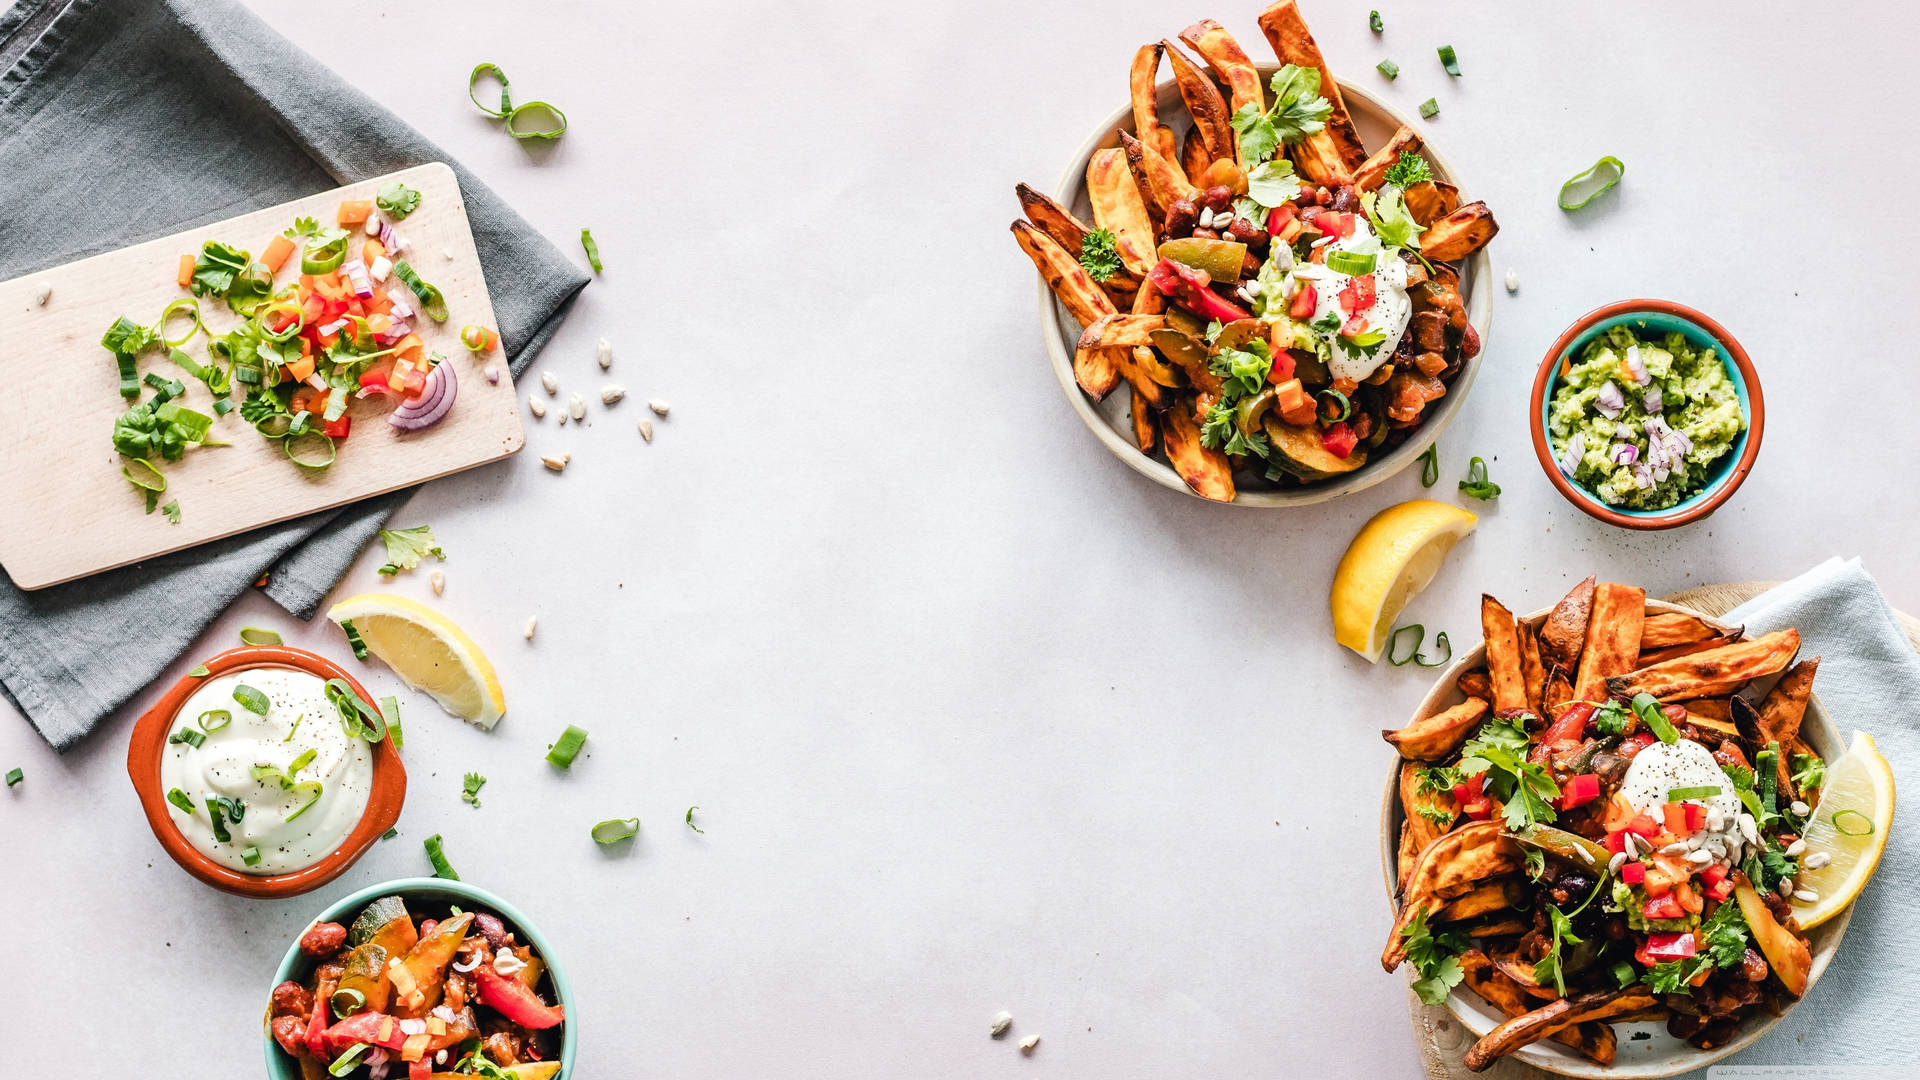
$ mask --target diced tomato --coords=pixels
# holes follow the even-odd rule
[[[1296,369],[1296,362],[1287,350],[1277,350],[1273,357],[1268,380],[1270,384],[1277,386],[1294,378]]]
[[[1579,774],[1569,778],[1562,788],[1561,810],[1571,810],[1597,799],[1600,793],[1599,777],[1594,774]]]
[[[1660,807],[1664,825],[1667,832],[1680,836],[1685,835],[1693,831],[1687,827],[1687,815],[1684,803],[1667,803]]]
[[[1324,210],[1313,219],[1313,225],[1322,232],[1343,239],[1351,237],[1355,229],[1355,219],[1351,214],[1328,210]]]
[[[1706,887],[1706,895],[1718,902],[1725,902],[1735,891],[1735,882],[1728,877]]]
[[[1488,820],[1492,813],[1492,804],[1488,801],[1480,801],[1463,805],[1462,810],[1465,816],[1473,820],[1480,821]]]
[[[1286,224],[1294,220],[1298,213],[1298,208],[1291,203],[1270,210],[1267,225],[1269,233],[1279,233]]]
[[[309,327],[317,325],[324,313],[326,305],[324,299],[315,294],[309,293],[302,303],[302,311],[304,324]]]
[[[1651,838],[1659,834],[1661,830],[1660,825],[1651,817],[1646,814],[1640,813],[1630,820],[1624,828],[1626,832],[1631,832],[1643,837]]]
[[[1456,802],[1462,805],[1483,801],[1484,773],[1477,773],[1466,777],[1464,781],[1453,786],[1453,792]]]
[[[409,1062],[408,1080],[431,1080],[432,1075],[433,1063],[425,1058]]]
[[[1676,897],[1670,893],[1651,898],[1643,907],[1642,914],[1644,918],[1651,920],[1657,919],[1663,920],[1684,918],[1685,911]]]
[[[1377,295],[1375,279],[1372,274],[1366,274],[1352,279],[1339,295],[1340,304],[1345,311],[1356,315],[1369,309],[1374,305]]]
[[[1645,880],[1646,870],[1645,864],[1638,861],[1628,861],[1622,865],[1619,873],[1622,881],[1631,884],[1643,884]]]
[[[325,1060],[329,1057],[325,1035],[330,1023],[328,1001],[335,986],[335,980],[321,979],[316,986],[313,1009],[304,1039],[309,1055]]]
[[[1323,431],[1321,435],[1322,446],[1330,453],[1343,459],[1348,457],[1357,445],[1358,437],[1346,421],[1339,421]]]
[[[328,437],[344,439],[348,436],[351,424],[351,417],[343,414],[335,420],[323,424],[322,433]]]
[[[391,1050],[401,1050],[407,1037],[393,1017],[381,1013],[368,1011],[360,1013],[337,1022],[326,1030],[326,1039],[336,1052],[354,1043],[364,1042]]]
[[[1692,932],[1655,932],[1649,934],[1645,948],[1646,954],[1657,961],[1668,961],[1689,958],[1697,953],[1697,943]]]
[[[1605,834],[1605,845],[1610,854],[1617,854],[1625,851],[1625,833],[1621,831],[1610,831]]]
[[[1292,300],[1287,313],[1294,319],[1303,321],[1310,318],[1317,306],[1318,300],[1317,291],[1311,283],[1302,283]]]
[[[1349,317],[1340,329],[1339,334],[1347,338],[1356,338],[1365,332],[1368,328],[1369,324],[1363,316],[1356,314]]]
[[[1159,291],[1204,319],[1218,320],[1224,324],[1252,317],[1249,312],[1215,293],[1210,289],[1211,280],[1204,271],[1189,267],[1163,257],[1148,274],[1149,279]]]
[[[1703,805],[1693,802],[1684,803],[1685,823],[1689,833],[1701,830],[1705,827],[1706,817],[1706,809]]]

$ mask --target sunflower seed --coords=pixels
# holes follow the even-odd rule
[[[541,375],[541,383],[546,392],[550,395],[557,395],[558,389],[558,381],[556,376],[550,371],[543,371]]]
[[[576,421],[584,421],[586,414],[586,402],[584,396],[577,392],[570,394],[568,408],[572,419]]]
[[[650,420],[643,418],[638,421],[638,431],[644,441],[650,444],[653,437],[653,426]]]
[[[1807,816],[1810,811],[1810,806],[1803,801],[1795,800],[1790,805],[1789,810],[1794,816],[1803,818]]]
[[[1221,238],[1224,242],[1231,243],[1236,242],[1236,235],[1230,230],[1223,232]]]
[[[990,1023],[990,1035],[994,1038],[999,1038],[1006,1032],[1012,1022],[1013,1018],[1010,1012],[1003,1010],[992,1016]]]
[[[560,408],[557,414],[557,421],[560,426],[564,426],[568,421],[568,414],[565,408]]]
[[[430,574],[429,580],[431,588],[435,595],[443,595],[445,586],[445,576],[442,571],[436,570]]]
[[[543,456],[542,462],[548,469],[558,472],[564,470],[570,461],[571,453],[562,453],[558,455]]]
[[[1516,293],[1519,287],[1519,278],[1515,269],[1509,268],[1505,276],[1505,288],[1510,293]]]
[[[1610,859],[1607,865],[1608,874],[1618,874],[1621,868],[1627,860],[1627,854],[1624,850],[1614,854]]]
[[[617,403],[624,397],[626,392],[624,388],[616,384],[611,384],[602,388],[599,394],[600,399],[604,405],[611,406]]]
[[[523,628],[523,638],[527,640],[531,640],[535,632],[537,621],[537,615],[528,618]]]
[[[530,396],[527,402],[529,410],[535,418],[544,418],[547,411],[547,406],[544,400],[537,397]]]
[[[37,305],[44,306],[49,302],[52,291],[52,283],[45,281],[41,281],[38,286],[35,295],[35,301]]]
[[[1660,853],[1665,854],[1685,854],[1689,852],[1689,845],[1685,842],[1676,842],[1665,845],[1659,849]]]
[[[648,402],[649,409],[659,416],[663,417],[667,416],[670,408],[669,403],[661,399],[650,399]]]
[[[1726,820],[1723,812],[1716,808],[1711,808],[1707,811],[1706,820],[1706,826],[1708,831],[1717,833],[1725,831]]]
[[[1022,1054],[1031,1056],[1040,1041],[1040,1034],[1034,1034],[1028,1036],[1020,1042],[1019,1047]]]
[[[1700,849],[1690,852],[1687,856],[1687,861],[1696,865],[1703,866],[1714,861],[1715,856],[1710,850]]]
[[[1792,895],[1794,883],[1793,879],[1782,877],[1777,884],[1776,890],[1780,896],[1784,898]]]
[[[1806,841],[1802,838],[1796,840],[1785,849],[1785,854],[1790,858],[1797,858],[1807,847]]]
[[[612,362],[612,350],[610,342],[603,337],[598,340],[596,348],[596,357],[599,367],[603,370],[609,370]]]
[[[1832,856],[1826,852],[1816,852],[1805,857],[1802,866],[1807,870],[1817,870],[1829,864]]]
[[[1595,857],[1583,846],[1576,846],[1573,849],[1577,856],[1590,867],[1595,865]]]
[[[1209,208],[1202,207],[1199,213],[1196,220],[1197,227],[1204,228],[1209,228],[1213,223],[1213,211]]]
[[[382,220],[379,216],[370,214],[365,223],[365,230],[368,236],[378,237]]]
[[[447,261],[452,261],[455,257],[450,248],[443,248],[442,251],[443,258]]]
[[[1738,829],[1749,846],[1759,847],[1761,843],[1756,823],[1752,815],[1744,812],[1737,817]]]
[[[1808,888],[1803,888],[1794,890],[1791,895],[1794,900],[1805,903],[1811,903],[1816,902],[1819,898],[1819,893],[1815,890]]]

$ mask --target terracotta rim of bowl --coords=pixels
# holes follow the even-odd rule
[[[1612,303],[1591,311],[1568,327],[1555,342],[1541,362],[1531,390],[1529,424],[1536,457],[1551,482],[1570,503],[1596,519],[1621,528],[1644,531],[1671,529],[1702,519],[1726,502],[1742,484],[1756,461],[1764,429],[1765,407],[1759,378],[1744,347],[1718,322],[1691,307],[1667,300],[1631,299]],[[1547,394],[1562,359],[1574,340],[1601,321],[1642,313],[1663,314],[1695,323],[1720,343],[1740,374],[1748,396],[1748,424],[1743,452],[1708,496],[1691,506],[1664,515],[1635,517],[1617,512],[1571,482],[1560,469],[1549,446],[1542,417]]]
[[[265,667],[288,667],[326,679],[342,679],[367,702],[377,700],[349,673],[321,655],[285,646],[248,646],[225,651],[204,662],[205,675],[185,675],[135,723],[128,750],[128,772],[154,835],[168,855],[192,876],[222,891],[257,899],[278,899],[300,894],[330,882],[350,867],[400,816],[407,785],[405,769],[389,737],[374,747],[372,790],[359,822],[338,848],[317,862],[288,874],[250,875],[222,866],[193,848],[172,820],[173,809],[161,789],[160,764],[168,736],[184,703],[205,681],[234,671]]]

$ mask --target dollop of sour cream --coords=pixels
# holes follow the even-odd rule
[[[1740,820],[1745,811],[1733,785],[1707,747],[1693,740],[1682,738],[1671,744],[1656,742],[1647,745],[1633,757],[1617,791],[1637,810],[1661,820],[1661,806],[1670,802],[1698,803],[1706,809],[1706,826],[1680,838],[1692,849],[1705,848],[1718,864],[1737,863],[1742,852],[1743,837]],[[1674,800],[1669,794],[1677,789],[1718,787],[1718,794]]]
[[[201,745],[169,742],[165,747],[160,766],[162,790],[180,790],[196,807],[190,816],[178,806],[171,807],[171,820],[192,847],[222,865],[244,873],[265,875],[295,872],[335,851],[362,817],[372,792],[373,752],[369,743],[346,732],[335,708],[325,697],[325,680],[294,668],[266,667],[231,672],[204,682],[184,703],[170,731],[204,731],[201,716],[222,710],[232,718],[223,728],[212,718]],[[206,802],[217,795],[245,803],[240,821],[226,823],[229,841],[216,839]],[[322,785],[317,801],[303,812],[313,793],[282,785],[281,777],[309,749],[316,753],[292,778],[293,783],[317,781]],[[264,694],[269,704],[264,716],[253,712],[233,696],[243,685]],[[257,848],[258,862],[247,866],[244,852]],[[276,771],[277,775],[254,776],[257,765]]]
[[[1332,377],[1360,382],[1370,376],[1394,355],[1412,315],[1406,264],[1397,249],[1388,249],[1381,243],[1364,213],[1343,214],[1342,221],[1351,225],[1349,234],[1321,244],[1320,260],[1336,251],[1375,258],[1375,270],[1365,274],[1350,274],[1332,269],[1324,261],[1292,261],[1279,283],[1278,295],[1266,304],[1269,321],[1287,320],[1287,305],[1303,286],[1311,285],[1315,292],[1315,308],[1306,323],[1310,326],[1331,320],[1341,328],[1328,334],[1315,327],[1311,332],[1326,345],[1327,366]],[[1379,334],[1381,339],[1368,347],[1351,346],[1351,341]]]

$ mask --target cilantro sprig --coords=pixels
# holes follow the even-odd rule
[[[1534,966],[1535,982],[1544,985],[1550,978],[1562,998],[1566,993],[1561,957],[1563,944],[1581,944],[1584,940],[1573,932],[1572,922],[1599,894],[1605,882],[1603,878],[1597,881],[1585,899],[1570,914],[1562,911],[1557,904],[1549,903],[1545,906],[1551,920],[1552,940],[1548,953]]]
[[[1320,94],[1321,78],[1318,69],[1287,64],[1277,71],[1269,83],[1276,100],[1271,108],[1263,112],[1253,103],[1242,105],[1230,118],[1231,127],[1238,133],[1242,160],[1250,164],[1264,163],[1284,144],[1295,144],[1323,130],[1332,110],[1330,102]]]
[[[1459,768],[1466,776],[1483,775],[1483,790],[1493,799],[1503,804],[1503,816],[1508,831],[1519,832],[1536,823],[1550,823],[1557,819],[1552,804],[1561,792],[1544,764],[1527,761],[1529,744],[1523,715],[1488,720],[1463,748]]]
[[[388,561],[376,570],[383,576],[392,576],[403,570],[413,570],[428,555],[445,562],[446,556],[434,536],[431,525],[423,525],[399,530],[380,529],[378,534],[386,549]]]
[[[1442,930],[1436,934],[1428,925],[1426,912],[1422,909],[1400,934],[1406,939],[1405,952],[1408,960],[1413,963],[1421,977],[1412,984],[1423,1003],[1437,1005],[1444,1001],[1451,989],[1463,980],[1464,974],[1457,956],[1471,946],[1468,935],[1458,930]]]
[[[1700,947],[1694,957],[1660,963],[1648,970],[1645,981],[1654,993],[1685,993],[1693,979],[1713,968],[1729,968],[1741,963],[1749,942],[1748,926],[1738,904],[1722,902],[1694,934]]]

